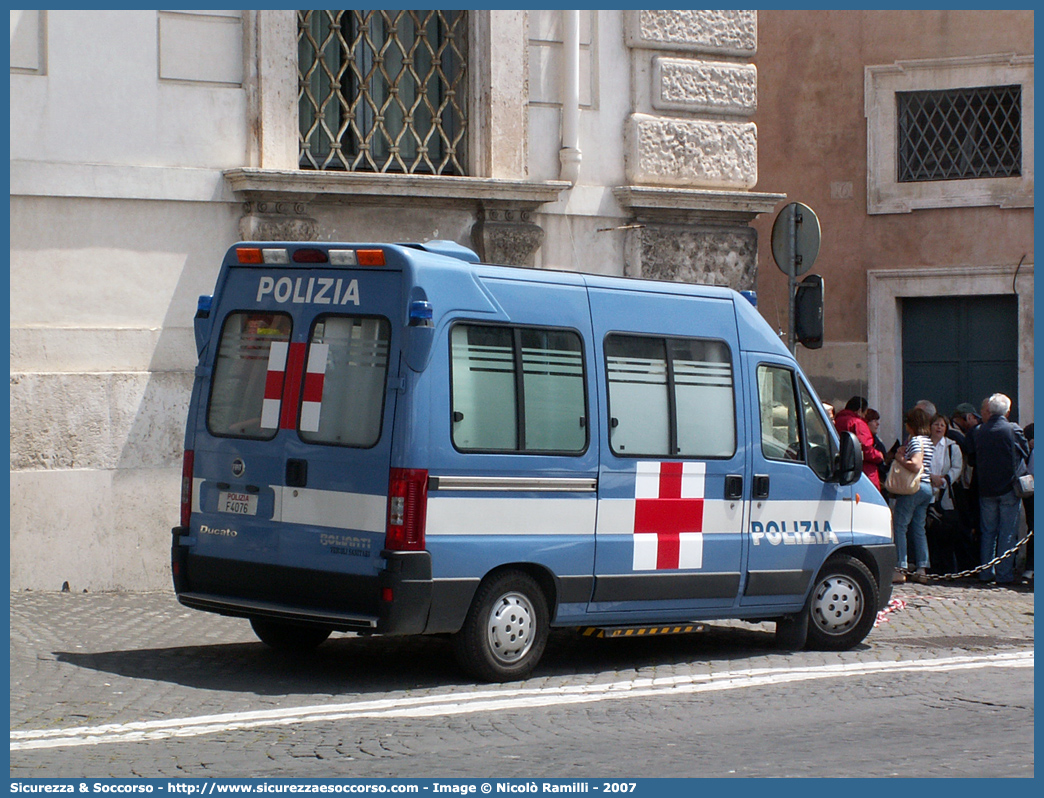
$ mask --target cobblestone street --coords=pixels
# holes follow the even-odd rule
[[[695,635],[620,641],[591,641],[565,629],[554,633],[541,667],[529,681],[507,685],[474,685],[458,673],[445,638],[370,639],[336,636],[309,657],[289,661],[258,643],[245,621],[186,610],[169,593],[11,594],[11,776],[421,775],[418,765],[443,767],[448,774],[476,775],[478,766],[470,739],[482,746],[505,734],[526,746],[553,746],[561,736],[606,723],[604,715],[639,716],[643,729],[652,723],[668,730],[691,727],[690,706],[686,701],[660,705],[664,699],[632,699],[597,713],[591,708],[570,719],[571,731],[527,713],[472,715],[473,721],[418,722],[406,733],[345,736],[340,727],[285,724],[268,731],[232,732],[161,741],[16,750],[15,735],[48,730],[71,730],[206,716],[270,711],[374,700],[390,703],[426,701],[452,707],[482,692],[497,695],[540,694],[611,686],[747,675],[754,669],[795,671],[833,666],[893,667],[922,660],[1010,652],[1031,655],[1034,637],[1033,593],[1027,588],[1012,589],[943,583],[897,586],[891,606],[863,646],[849,652],[783,652],[775,649],[771,624],[712,623]],[[886,702],[925,690],[915,675],[893,694],[866,685],[855,689],[826,681],[818,689],[816,701],[849,701],[852,695]],[[722,724],[730,714],[713,702],[699,707],[700,716]],[[613,762],[611,757],[592,748],[587,764]],[[804,700],[796,693],[778,698],[781,707]],[[583,751],[576,750],[573,771],[584,770]],[[964,712],[988,712],[965,701]],[[1032,703],[1016,716],[1032,718]],[[446,728],[454,729],[455,744],[446,739]]]

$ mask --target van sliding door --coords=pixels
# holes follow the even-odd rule
[[[744,491],[747,473],[743,403],[735,385],[739,352],[734,311],[731,299],[593,289],[589,290],[600,350],[599,390],[608,404],[599,479],[595,582],[590,612],[619,614],[621,619],[662,621],[697,617],[699,609],[735,605],[739,589],[743,539]]]

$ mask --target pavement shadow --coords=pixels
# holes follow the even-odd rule
[[[260,642],[179,646],[86,653],[63,651],[53,653],[58,662],[126,678],[172,683],[192,688],[262,695],[317,694],[337,695],[471,685],[475,682],[460,672],[455,661],[448,636],[369,638],[335,636],[311,653],[290,655],[273,651]],[[707,626],[704,631],[683,635],[619,639],[585,638],[573,630],[553,630],[535,678],[614,672],[626,674],[643,668],[750,659],[752,668],[760,656],[777,652],[773,634],[760,629]]]

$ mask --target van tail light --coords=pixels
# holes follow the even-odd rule
[[[192,509],[193,475],[194,452],[191,450],[184,451],[181,491],[181,514],[180,518],[181,526],[188,528],[190,521],[190,517]]]
[[[377,249],[360,249],[356,251],[356,258],[359,266],[386,266],[385,254],[383,250]]]
[[[390,474],[387,527],[385,549],[392,551],[422,551],[425,547],[425,531],[428,473],[427,470],[391,468]]]

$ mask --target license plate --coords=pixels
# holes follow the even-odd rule
[[[220,491],[218,499],[218,510],[221,512],[245,515],[256,515],[257,511],[257,502],[258,498],[257,494]]]

